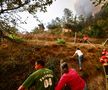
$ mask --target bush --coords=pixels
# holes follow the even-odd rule
[[[12,40],[16,42],[23,42],[25,40],[21,38],[16,36],[17,35],[10,34],[9,36],[8,34],[8,39]]]
[[[65,45],[65,40],[63,39],[57,39],[57,44],[63,45],[64,43]]]

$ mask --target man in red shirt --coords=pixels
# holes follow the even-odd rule
[[[88,39],[88,37],[89,36],[85,35],[83,37],[83,42],[86,43],[87,43]]]
[[[107,52],[107,50],[105,49],[102,50],[102,55],[105,55]]]
[[[68,67],[68,65],[65,61],[64,64],[63,62],[61,66],[63,73],[63,74],[60,79],[55,88],[55,90],[62,90],[65,85],[69,87],[70,89],[71,90],[87,90],[86,83],[85,82],[74,69]]]
[[[108,63],[108,53],[105,49],[103,52],[102,50],[102,55],[100,59],[100,61],[103,65],[107,65]]]
[[[108,64],[107,63],[107,58],[104,54],[102,57],[101,55],[100,62],[104,65]]]

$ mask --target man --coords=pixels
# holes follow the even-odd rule
[[[100,59],[100,63],[101,61],[102,65],[106,65],[107,63],[107,59],[106,54],[102,54],[101,58]]]
[[[44,68],[45,64],[43,60],[40,60],[36,61],[35,65],[35,69],[38,71],[33,72],[24,82],[18,89],[19,90],[27,90],[33,86],[35,86],[35,90],[54,90],[54,80],[53,71],[46,68]]]
[[[104,48],[102,51],[102,56],[100,57],[100,61],[103,65],[107,65],[108,63],[108,55],[107,57],[108,53],[107,50]]]
[[[105,55],[107,52],[107,50],[105,49],[102,50],[102,55]]]
[[[68,67],[68,64],[65,62],[61,64],[61,69],[62,67],[63,74],[57,84],[55,88],[55,90],[62,90],[64,86],[68,86],[70,89],[67,90],[87,90],[86,83],[85,82],[74,69]]]
[[[84,35],[83,40],[84,43],[87,43],[88,41],[88,36],[86,35]]]
[[[72,56],[73,58],[76,54],[78,57],[78,61],[79,69],[82,70],[82,63],[84,55],[83,55],[82,51],[78,48],[77,48],[73,56]]]

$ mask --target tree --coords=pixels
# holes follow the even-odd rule
[[[95,37],[107,37],[108,35],[108,26],[107,28],[108,24],[108,3],[104,4],[105,5],[101,8],[100,12],[95,15],[95,17],[92,17],[87,20],[85,24],[86,26],[84,27],[89,27],[87,28],[89,29],[84,31],[87,32],[90,36]]]
[[[96,6],[101,4],[105,4],[108,3],[108,1],[106,0],[91,0],[94,5]]]
[[[1,40],[5,38],[6,39],[13,41],[13,39],[9,38],[10,33],[12,35],[18,34],[17,33],[18,30],[14,27],[11,26],[5,22],[1,21],[0,22],[0,43],[1,41]]]
[[[54,18],[51,22],[51,24],[50,22],[47,26],[48,29],[52,29],[61,28],[61,19],[58,17],[56,17],[55,21]]]
[[[58,17],[57,17],[54,19],[49,23],[48,23],[47,27],[49,32],[52,34],[60,34],[62,32],[62,28],[61,24],[62,20]]]
[[[68,21],[73,19],[73,16],[72,11],[67,8],[65,8],[64,11],[64,21],[67,22],[65,23],[70,22]]]
[[[78,21],[78,18],[75,16],[74,18],[72,11],[67,8],[65,8],[64,11],[64,15],[62,21],[63,19],[62,23],[63,21],[63,27],[67,29],[71,29],[73,32],[77,32],[81,30],[78,29],[82,29],[81,26],[80,22],[83,20]]]
[[[101,18],[106,19],[107,16],[108,18],[108,3],[106,4],[102,7],[102,8],[100,12],[95,15],[97,19],[98,18]]]
[[[19,12],[28,11],[30,14],[35,15],[38,9],[39,10],[45,12],[47,11],[46,8],[48,5],[52,4],[53,0],[0,0],[0,20],[6,21],[8,23],[13,23],[11,24],[16,25],[18,20],[20,22],[22,23],[21,19],[20,19],[18,14],[17,13]],[[22,22],[25,23],[27,22]],[[34,18],[36,18],[35,16]]]
[[[21,17],[17,14],[19,12],[28,11],[30,14],[35,15],[35,14],[37,11],[38,10],[45,12],[48,10],[46,10],[47,6],[52,4],[53,0],[0,0],[0,21],[3,22],[1,23],[0,24],[0,33],[3,34],[5,33],[3,32],[7,32],[8,34],[8,31],[12,31],[10,29],[6,30],[5,28],[2,28],[2,24],[3,23],[8,24],[7,23],[9,24],[7,25],[11,24],[10,27],[13,25],[14,27],[18,26],[18,22],[23,23],[24,23],[25,25],[26,21],[21,21]]]
[[[8,23],[1,21],[0,22],[0,31],[3,32],[4,30],[4,34],[9,34],[7,33],[11,34],[15,33],[14,34],[18,31],[15,27],[10,26]]]
[[[19,11],[17,10],[21,11],[26,10],[31,13],[36,12],[38,8],[39,9],[42,11],[46,11],[46,6],[52,4],[53,0],[0,0],[0,8],[1,6],[0,10],[0,14],[5,12],[13,10],[15,10]]]

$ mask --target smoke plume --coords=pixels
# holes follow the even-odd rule
[[[84,17],[88,17],[92,15],[93,16],[101,10],[102,5],[101,4],[97,6],[95,6],[91,3],[93,2],[89,0],[74,0],[74,8],[77,16],[83,15]]]

